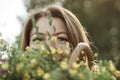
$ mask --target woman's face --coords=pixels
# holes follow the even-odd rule
[[[40,41],[44,41],[47,45],[52,46],[56,48],[62,48],[64,51],[66,48],[66,42],[68,41],[68,37],[65,23],[62,21],[62,19],[54,17],[52,17],[52,25],[56,26],[55,27],[55,32],[52,26],[50,26],[49,21],[49,19],[45,17],[42,17],[38,19],[36,23],[36,25],[38,28],[38,32],[41,37],[40,38],[35,34],[36,32],[35,28],[33,28],[30,34],[30,47],[35,48],[40,48],[41,44],[35,44],[34,41],[39,40]],[[56,44],[55,42],[54,45],[52,45],[50,39],[49,41],[49,37],[47,33],[48,31],[52,36],[56,36],[57,38]]]

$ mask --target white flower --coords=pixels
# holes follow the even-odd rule
[[[7,60],[8,59],[8,55],[7,54],[3,54],[5,55],[2,55],[1,59],[6,59]]]

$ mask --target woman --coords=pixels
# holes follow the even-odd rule
[[[57,48],[61,48],[65,50],[66,48],[66,47],[65,43],[68,42],[71,44],[71,48],[72,46],[74,50],[78,44],[78,43],[82,42],[86,44],[91,44],[90,43],[89,40],[88,40],[86,32],[84,28],[79,21],[75,15],[66,9],[61,7],[55,6],[48,6],[42,9],[38,9],[34,10],[28,18],[26,22],[25,23],[24,27],[24,31],[22,39],[22,50],[25,51],[25,49],[28,45],[29,46],[33,48],[37,48],[41,46],[39,45],[34,44],[34,42],[35,40],[44,41],[47,43],[45,44],[51,45]],[[93,62],[92,64],[93,59],[92,55],[90,51],[89,45],[87,45],[86,49],[87,53],[85,56],[88,62],[88,65],[91,69]],[[47,32],[48,32],[54,36],[58,37],[57,38],[57,43],[53,45],[51,43],[48,38]],[[32,19],[33,15],[36,21],[35,25],[38,27],[38,32],[42,38],[38,38],[36,34],[35,33],[35,27],[34,29],[32,23]],[[49,20],[47,17],[49,13],[51,14],[52,22],[52,26],[55,26],[55,32],[54,30],[51,26],[51,24],[49,23],[51,19],[50,18],[49,16]],[[74,55],[76,51],[73,51],[72,55],[70,59],[71,62],[73,57],[74,58],[75,58]],[[78,49],[77,53],[78,52],[80,51],[78,47]],[[86,46],[86,45],[83,44],[83,46]]]

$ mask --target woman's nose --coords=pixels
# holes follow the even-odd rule
[[[51,44],[50,40],[46,40],[45,43],[49,46],[51,46]]]
[[[51,42],[50,40],[46,40],[45,43],[49,46],[55,47],[55,43]]]

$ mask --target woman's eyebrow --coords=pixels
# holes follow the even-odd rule
[[[32,36],[35,35],[39,34],[40,35],[46,35],[43,33],[39,32],[37,33],[33,33]]]
[[[65,34],[69,34],[66,32],[58,32],[56,33],[52,34],[54,35]]]
[[[65,34],[69,34],[66,32],[59,32],[51,34],[52,35],[56,35]],[[38,34],[41,35],[45,36],[46,34],[39,32]],[[35,35],[38,33],[33,33],[32,36]]]

